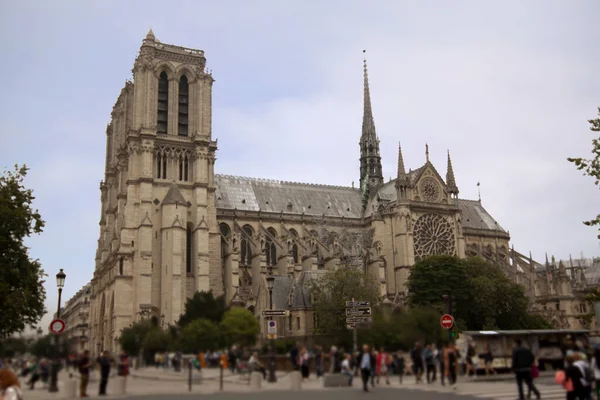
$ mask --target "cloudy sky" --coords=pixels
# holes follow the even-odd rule
[[[457,181],[462,198],[477,199],[477,184],[480,180],[483,206],[510,232],[515,249],[542,261],[546,252],[560,258],[600,255],[595,231],[580,222],[599,213],[600,194],[590,178],[581,176],[565,158],[590,154],[592,136],[586,120],[595,117],[600,102],[599,1],[562,1],[316,1],[179,1],[169,5],[164,1],[19,1],[1,2],[0,15],[2,93],[0,100],[0,168],[23,162],[32,168],[26,184],[35,190],[37,206],[48,224],[43,234],[30,240],[31,254],[40,259],[51,277],[47,283],[49,311],[56,311],[55,273],[62,267],[67,274],[65,293],[67,299],[92,277],[100,208],[99,182],[103,177],[105,130],[112,107],[126,79],[130,79],[134,58],[149,27],[162,42],[205,50],[208,66],[216,80],[214,85],[213,136],[219,139],[217,173],[350,186],[359,177],[358,148],[362,115],[362,49],[367,51],[374,117],[381,143],[386,180],[395,174],[397,143],[402,141],[407,168],[417,168],[425,162],[425,143],[429,144],[431,159],[444,176],[447,149],[451,150]]]

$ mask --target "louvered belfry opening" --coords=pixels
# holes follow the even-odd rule
[[[189,86],[187,78],[184,74],[180,79],[179,86],[179,97],[178,120],[178,136],[188,136],[188,115],[189,93]]]
[[[167,73],[163,71],[159,76],[158,93],[157,116],[157,133],[161,133],[166,134],[168,125],[168,99],[169,85]]]

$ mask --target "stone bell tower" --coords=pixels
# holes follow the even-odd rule
[[[217,296],[224,291],[219,255],[220,239],[216,221],[214,167],[217,144],[211,137],[211,96],[214,79],[206,70],[204,51],[161,43],[150,30],[143,42],[133,68],[133,82],[127,82],[114,107],[107,133],[106,177],[101,186],[102,198],[101,233],[96,260],[92,314],[96,321],[96,342],[104,348],[122,328],[141,318],[152,317],[165,324],[175,322],[183,312],[186,299],[198,290],[213,290]]]

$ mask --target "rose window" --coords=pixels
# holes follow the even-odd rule
[[[440,189],[438,183],[432,177],[427,177],[422,180],[419,186],[420,192],[423,200],[430,202],[436,202],[439,198],[440,193]]]
[[[418,218],[413,228],[414,234],[414,244],[415,258],[417,261],[425,257],[433,255],[455,255],[455,240],[453,227],[449,221],[439,214],[425,214]]]

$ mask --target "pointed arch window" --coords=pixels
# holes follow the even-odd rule
[[[192,271],[192,240],[193,236],[192,227],[191,225],[188,225],[186,231],[186,273],[191,275]]]
[[[178,171],[179,175],[179,180],[181,181],[185,181],[185,182],[189,181],[189,166],[190,162],[189,157],[188,155],[182,155],[179,159],[179,167]]]
[[[278,233],[272,228],[268,228],[267,232],[268,232],[270,236],[267,236],[265,247],[266,256],[266,260],[267,266],[275,266],[277,263],[277,256],[276,245],[271,237],[276,238]]]
[[[157,121],[157,133],[161,133],[166,134],[168,125],[168,101],[169,83],[167,74],[163,71],[159,76],[158,89]]]
[[[184,75],[182,75],[179,82],[179,87],[178,122],[178,136],[188,136],[188,115],[189,93],[189,86],[187,77]]]
[[[298,247],[296,243],[295,242],[292,246],[292,253],[293,263],[298,265],[299,261]]]
[[[252,255],[252,251],[251,244],[249,239],[253,237],[253,229],[247,225],[242,228],[243,232],[241,242],[241,250],[240,248],[241,256],[241,261],[240,259],[241,264],[247,266],[251,265]]]
[[[221,243],[221,257],[224,262],[226,256],[230,255],[229,254],[229,246],[228,242],[230,235],[230,229],[228,225],[224,223],[220,223]]]

